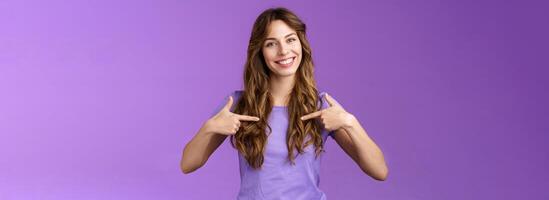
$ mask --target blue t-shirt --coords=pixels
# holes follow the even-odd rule
[[[269,200],[273,199],[282,200],[326,200],[326,195],[319,188],[319,182],[320,164],[323,152],[317,159],[315,155],[315,148],[313,144],[309,145],[304,148],[305,153],[297,155],[294,161],[296,165],[291,165],[287,157],[288,153],[286,141],[289,119],[289,115],[285,106],[274,106],[268,120],[269,125],[272,129],[271,133],[268,137],[264,154],[264,162],[261,169],[255,169],[251,168],[245,158],[238,152],[241,182],[237,200]],[[321,132],[323,146],[329,136],[333,137],[333,133],[322,129]],[[232,112],[235,106],[243,91],[236,91],[231,94],[234,100]],[[325,109],[329,106],[322,91],[319,96],[321,100],[321,109]]]

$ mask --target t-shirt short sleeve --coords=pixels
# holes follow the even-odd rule
[[[326,94],[326,92],[321,92],[319,95],[320,100],[321,104],[321,106],[320,110],[326,109],[330,106],[329,105],[327,101],[325,96]],[[322,133],[324,134],[328,134],[333,140],[334,138],[334,131],[329,131],[329,133],[326,129],[322,128]]]
[[[240,97],[242,93],[242,91],[238,90],[236,90],[226,95],[224,99],[220,102],[213,112],[210,114],[210,118],[217,114],[228,102],[229,98],[229,96],[232,96],[233,98],[233,104],[231,107],[231,112],[233,112],[236,107],[237,106],[235,106]]]

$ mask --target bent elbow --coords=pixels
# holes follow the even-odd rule
[[[374,179],[378,181],[383,181],[387,180],[387,174],[385,174],[383,175],[375,176]]]
[[[193,172],[204,165],[204,162],[196,163],[190,162],[187,160],[182,160],[180,164],[180,168],[183,174],[188,174]]]
[[[188,174],[194,171],[196,170],[192,168],[194,167],[192,167],[186,162],[184,161],[186,160],[181,160],[180,164],[180,168],[183,174]]]
[[[389,170],[385,169],[383,170],[379,173],[377,175],[373,176],[374,179],[378,181],[383,181],[387,180],[388,176],[388,171]]]
[[[383,169],[378,171],[371,171],[364,169],[363,168],[363,172],[375,180],[379,181],[383,181],[387,180],[388,176],[388,169],[386,168]]]
[[[181,170],[183,174],[188,174],[194,171],[193,169],[181,167]]]
[[[192,167],[188,165],[184,164],[182,164],[181,163],[180,168],[183,174],[187,174],[191,173],[197,169],[196,167]]]

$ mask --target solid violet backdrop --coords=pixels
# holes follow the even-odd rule
[[[548,72],[548,4],[541,1],[351,1],[166,1],[51,1],[3,0],[0,6],[0,199],[235,199],[240,184],[236,152],[227,141],[217,150],[204,167],[189,175],[182,174],[179,167],[182,149],[206,119],[231,91],[241,88],[243,66],[252,24],[259,13],[269,7],[284,6],[294,11],[306,22],[316,68],[316,79],[321,90],[329,93],[360,120],[369,134],[383,150],[390,170],[388,181],[378,182],[365,175],[331,138],[327,144],[327,152],[322,160],[321,187],[330,199],[381,199],[385,200],[416,199],[549,199],[548,150],[549,119]]]

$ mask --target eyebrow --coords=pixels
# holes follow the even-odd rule
[[[296,33],[291,33],[287,35],[283,38],[286,38],[292,35],[296,35]],[[268,38],[265,40],[276,40],[276,38]]]

